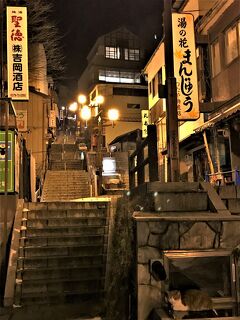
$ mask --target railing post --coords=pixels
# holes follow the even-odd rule
[[[207,171],[205,173],[205,182],[209,182],[209,175]]]
[[[130,190],[134,188],[135,186],[135,171],[134,173],[131,171],[134,167],[134,157],[131,157],[130,155],[129,160],[129,186]]]
[[[158,162],[157,143],[157,134],[156,125],[148,125],[147,129],[148,133],[148,148],[149,168],[149,178],[150,182],[157,181],[158,181]]]
[[[240,172],[238,168],[236,168],[235,171],[235,184],[236,186],[240,186]]]
[[[142,166],[140,166],[144,160],[144,149],[142,147],[141,131],[139,130],[138,129],[138,134],[136,143],[137,155],[137,167],[138,165],[137,174],[137,182],[139,186],[145,182],[145,176],[144,167]]]

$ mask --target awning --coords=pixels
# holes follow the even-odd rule
[[[201,126],[195,129],[195,131],[196,133],[201,132],[211,127],[213,127],[216,123],[228,118],[240,112],[240,102],[224,110],[219,110],[217,114],[212,117],[211,119],[206,122]]]

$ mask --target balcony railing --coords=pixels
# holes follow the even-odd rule
[[[148,136],[142,141],[140,134],[140,130],[136,142],[136,150],[130,155],[129,160],[129,184],[131,189],[144,183],[149,181],[152,182],[158,180],[158,165],[157,144],[157,140],[156,125],[148,125]],[[148,164],[148,174],[147,176],[145,168]],[[145,157],[145,149],[147,149],[147,154]]]

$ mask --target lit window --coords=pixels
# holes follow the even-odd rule
[[[212,64],[212,68],[213,76],[217,75],[221,70],[220,55],[220,50],[219,43],[217,40],[216,42],[212,44],[211,48]]]
[[[140,83],[140,73],[130,72],[121,72],[114,70],[99,70],[99,80],[101,81],[119,83]]]
[[[228,64],[235,59],[238,55],[238,51],[237,34],[237,25],[234,26],[228,29],[227,30],[225,33],[225,38],[226,56],[226,63]]]
[[[138,61],[140,60],[140,50],[138,49],[131,49],[125,48],[124,51],[124,58],[125,60]]]
[[[118,47],[107,47],[109,46],[105,47],[105,57],[109,59],[120,59],[120,48]]]

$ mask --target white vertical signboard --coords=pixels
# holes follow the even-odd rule
[[[49,119],[49,127],[54,128],[56,128],[56,115],[55,110],[50,110]]]
[[[147,127],[149,124],[149,110],[143,110],[141,111],[142,117],[142,138],[148,137],[147,136]]]
[[[27,7],[15,7],[7,6],[7,53],[8,75],[8,97],[14,100],[29,100],[28,75],[28,52],[27,29]]]
[[[174,75],[176,79],[177,87],[177,97],[178,119],[181,120],[195,120],[199,118],[199,110],[198,87],[197,75],[196,54],[194,31],[194,20],[192,14],[185,14],[173,13],[172,16],[173,49],[174,71]]]

